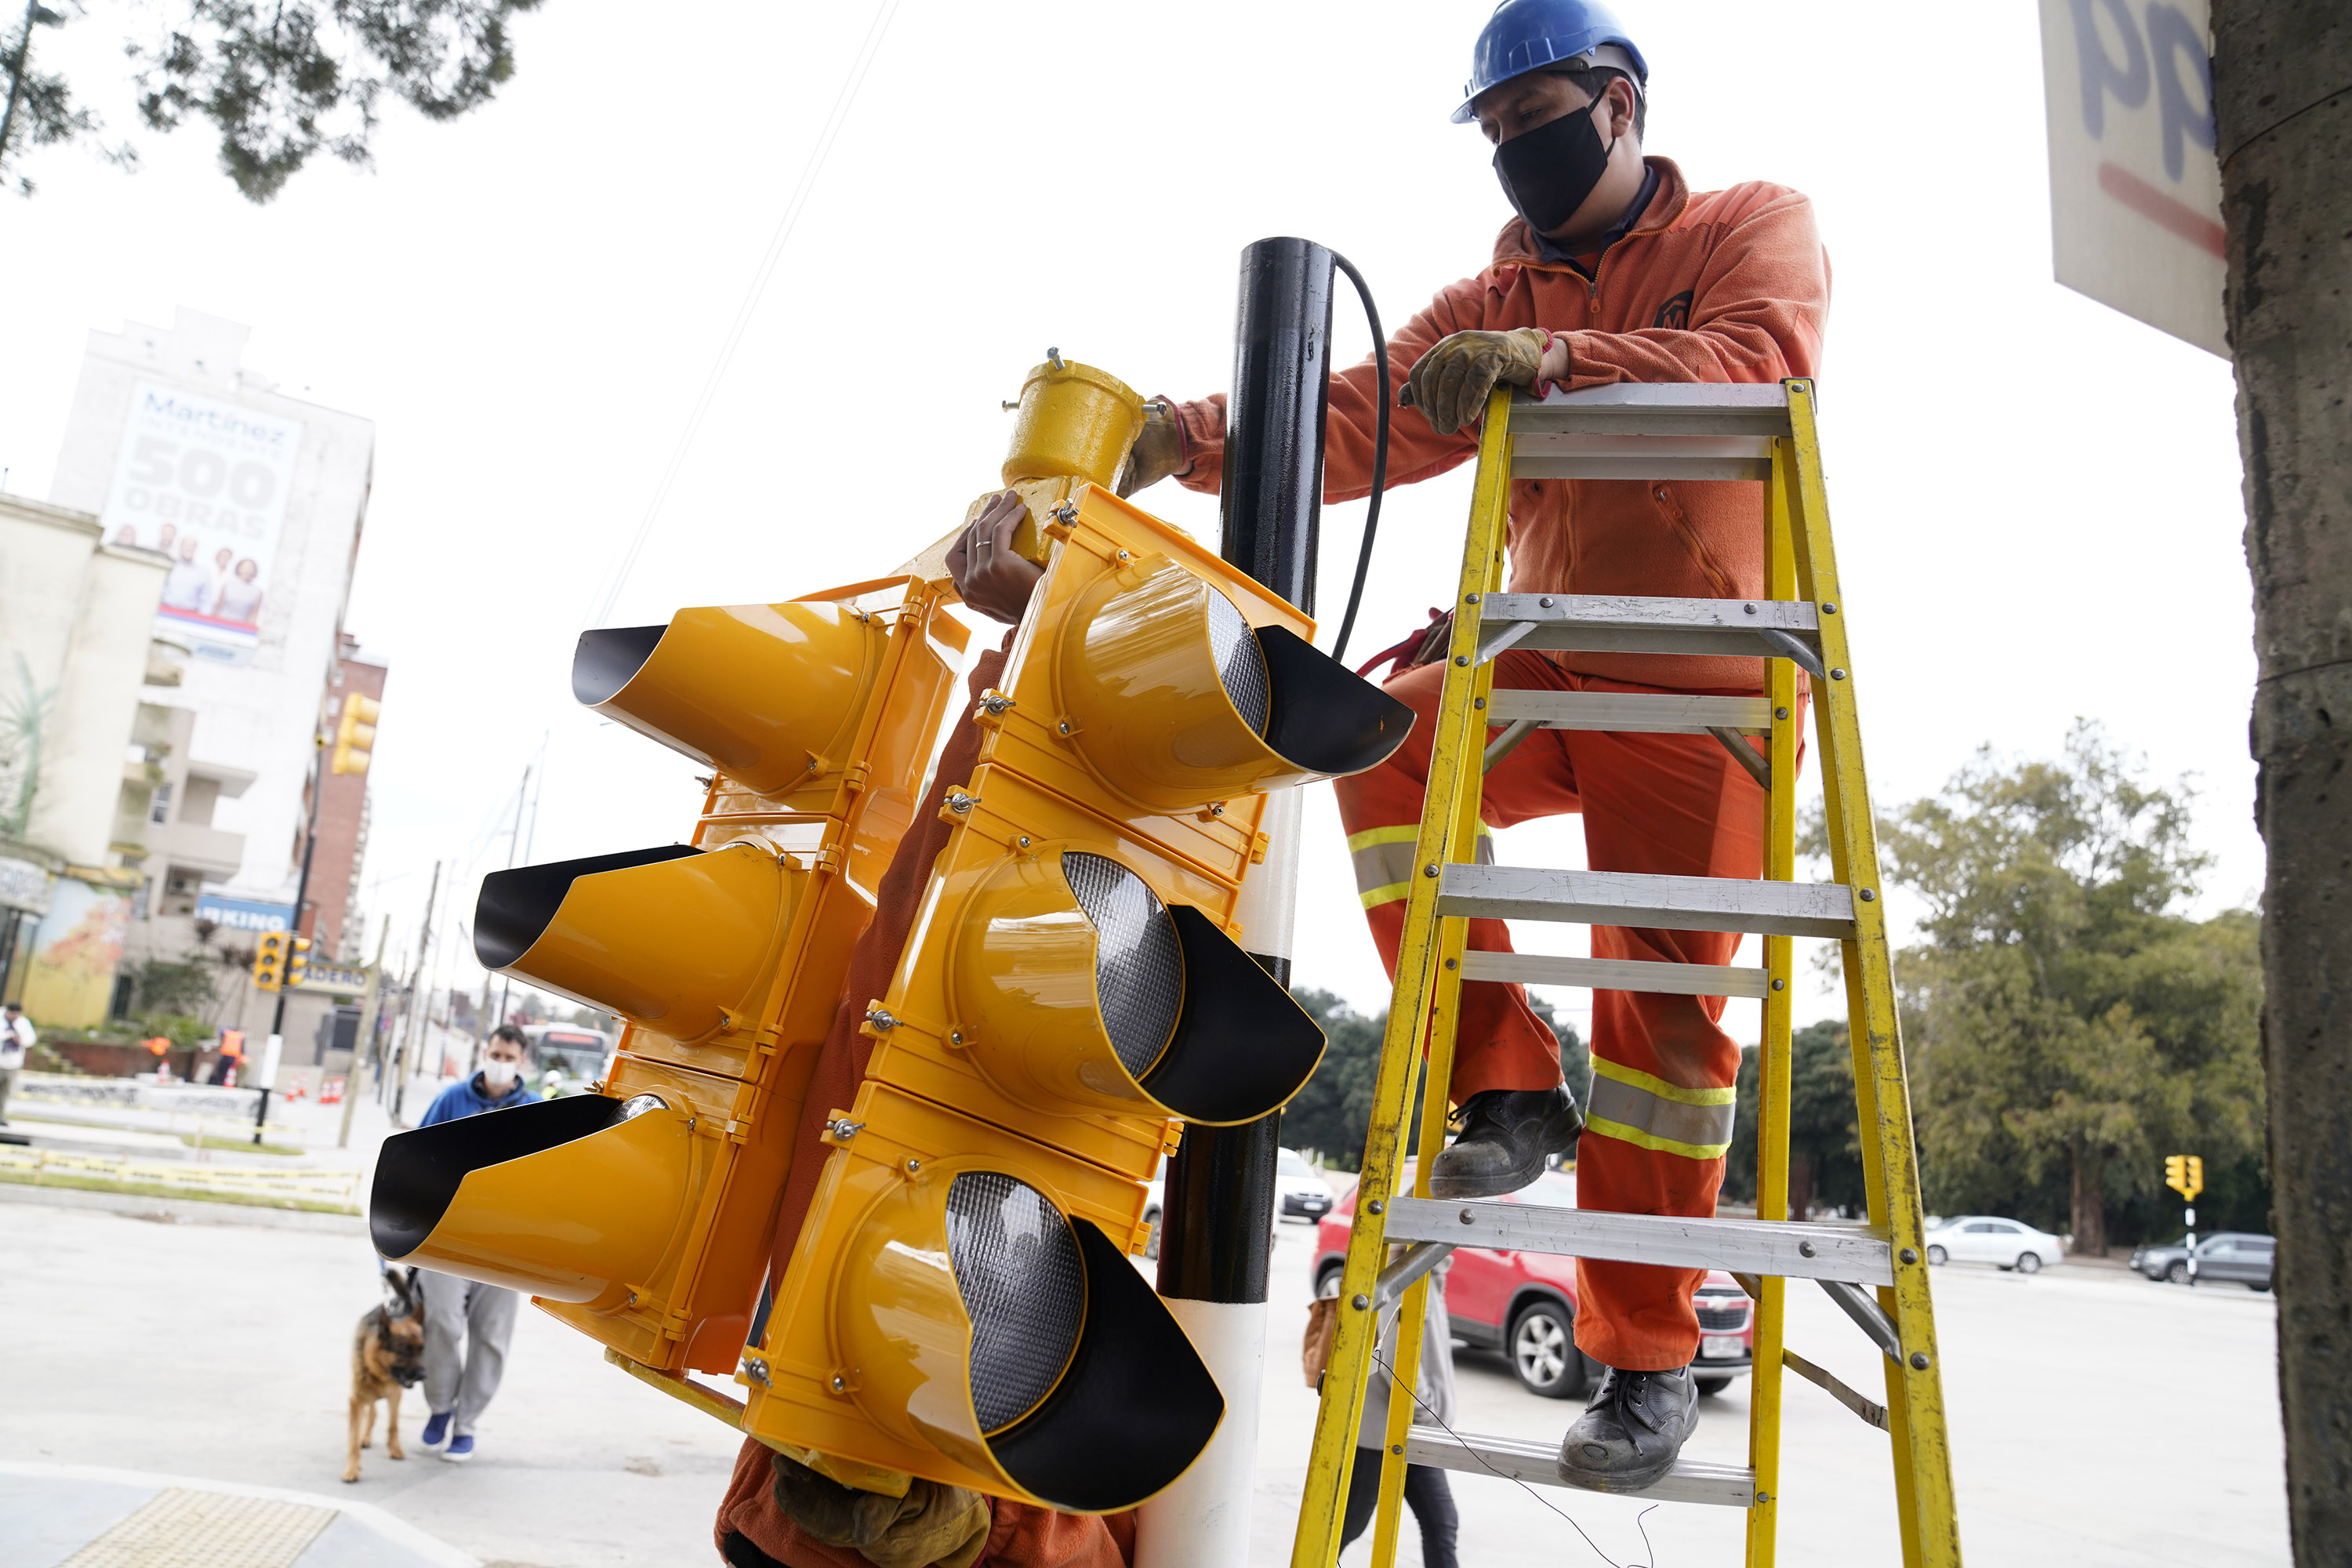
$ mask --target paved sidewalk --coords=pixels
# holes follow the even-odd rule
[[[369,1504],[299,1491],[85,1466],[0,1461],[0,1561],[12,1568],[480,1568],[478,1560]]]

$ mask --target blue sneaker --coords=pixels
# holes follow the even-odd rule
[[[439,1450],[447,1439],[448,1429],[455,1412],[432,1413],[418,1439],[420,1446],[429,1450]]]
[[[470,1460],[474,1454],[475,1439],[471,1434],[455,1436],[439,1457],[449,1462],[462,1463]]]

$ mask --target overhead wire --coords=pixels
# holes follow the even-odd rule
[[[609,585],[583,627],[607,625],[654,526],[659,517],[784,249],[800,219],[832,147],[846,120],[901,0],[881,0],[849,68],[747,290],[731,321],[719,352],[700,387],[685,426],[661,473],[649,503],[616,567]]]

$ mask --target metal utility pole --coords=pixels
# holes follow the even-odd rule
[[[417,1007],[421,999],[417,994],[424,972],[425,954],[428,948],[443,863],[436,861],[426,904],[421,921],[417,955],[409,985],[409,1003],[413,1011],[430,1011]],[[409,1073],[410,1050],[408,1042],[413,1038],[422,1038],[413,1016],[402,1034],[402,1045],[395,1057],[394,1086],[391,1109],[394,1125],[400,1125],[403,1100]]]
[[[529,795],[532,768],[526,766],[518,795],[515,828],[510,837],[508,870],[516,865],[522,832],[522,818],[525,798]],[[503,1026],[506,1021],[511,981],[503,977],[500,984],[496,1026]],[[486,1046],[489,1030],[486,1028],[475,1053],[478,1058]],[[534,810],[532,828],[535,837],[535,814]],[[487,977],[485,995],[487,999]]]
[[[1137,1540],[1137,1568],[1179,1568],[1247,1561],[1281,1122],[1278,1112],[1241,1127],[1187,1126],[1165,1176],[1158,1289],[1217,1380],[1228,1407],[1217,1435],[1189,1471],[1141,1510]],[[1256,241],[1242,253],[1234,366],[1222,486],[1222,556],[1298,607],[1312,614],[1318,540],[1334,266],[1330,251],[1302,239]],[[1245,880],[1236,913],[1252,956],[1286,988],[1290,984],[1301,800],[1297,787],[1270,792],[1261,828],[1269,837],[1265,859]]]
[[[302,939],[308,886],[314,859],[317,826],[324,783],[324,742],[314,727],[314,752],[302,861],[290,925],[287,968],[291,971],[295,951],[290,942]],[[253,1141],[257,1147],[262,1142],[272,1079],[281,1060],[283,1022],[286,1011],[288,985],[281,983],[277,996],[269,1034],[265,1044]]]
[[[377,948],[368,972],[369,976],[358,1032],[354,1038],[352,1060],[345,1076],[342,1108],[336,1147],[348,1147],[356,1100],[360,1098],[363,1060],[373,1044],[383,992],[383,966],[390,923],[388,915],[381,918]]]
[[[2252,718],[2252,750],[2259,769],[2255,815],[2268,852],[2263,934],[2265,998],[2263,1022],[2289,1515],[2294,1562],[2303,1568],[2352,1562],[2352,840],[2346,793],[2352,773],[2352,17],[2341,0],[2212,0],[2214,93],[2226,236],[2226,321],[2235,364],[2259,675]]]

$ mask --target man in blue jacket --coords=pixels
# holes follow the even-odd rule
[[[512,1289],[423,1269],[418,1274],[425,1305],[425,1390],[430,1414],[420,1441],[449,1462],[465,1462],[475,1455],[474,1425],[499,1388],[520,1299]],[[520,1029],[503,1024],[495,1030],[484,1048],[482,1068],[470,1078],[446,1086],[436,1098],[417,1125],[423,1127],[533,1102],[540,1099],[521,1080],[528,1048]]]

